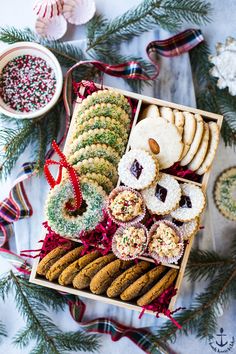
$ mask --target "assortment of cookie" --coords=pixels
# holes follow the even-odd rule
[[[208,171],[213,161],[219,141],[220,132],[217,123],[212,121],[206,123],[200,114],[194,114],[189,112],[181,111],[167,107],[160,107],[152,104],[146,106],[141,113],[141,120],[132,131],[131,140],[131,148],[143,148],[146,150],[150,149],[155,155],[155,152],[150,144],[148,144],[149,139],[156,141],[161,150],[157,152],[161,170],[171,166],[176,162],[180,162],[180,166],[187,166],[191,171],[195,171],[197,175],[202,175]],[[167,152],[165,149],[167,141],[171,142]],[[144,139],[138,139],[138,136],[142,136]]]
[[[174,283],[178,272],[176,269],[170,269],[162,265],[156,266],[148,261],[140,261],[136,263],[130,260],[124,261],[119,259],[112,253],[105,255],[100,254],[97,250],[87,254],[83,254],[84,246],[79,246],[70,250],[65,243],[64,245],[55,248],[46,255],[39,263],[37,269],[37,274],[47,279],[51,282],[53,281],[65,286],[71,286],[80,290],[89,288],[92,293],[100,295],[105,294],[110,298],[119,298],[124,301],[135,301],[140,306],[148,305],[150,303],[165,290]]]

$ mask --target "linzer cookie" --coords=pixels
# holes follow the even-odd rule
[[[123,227],[118,228],[113,238],[112,243],[112,250],[117,257],[123,260],[127,260],[134,259],[142,255],[145,251],[147,247],[148,241],[149,240],[147,230],[143,224],[139,223],[131,226]]]
[[[143,189],[147,187],[157,178],[159,170],[158,166],[158,162],[156,158],[149,153],[144,150],[138,149],[132,149],[123,156],[120,161],[118,167],[118,173],[121,180],[126,186],[136,189]]]
[[[172,176],[162,173],[158,182],[157,182],[141,192],[147,207],[150,211],[150,212],[155,214],[162,215],[168,214],[177,207],[180,200],[181,194],[181,189],[179,184]]]
[[[159,281],[145,294],[140,298],[138,299],[137,304],[140,306],[144,306],[149,304],[155,299],[159,296],[160,296],[162,292],[168,288],[174,281],[178,273],[179,272],[175,269],[170,269],[167,274]]]
[[[67,253],[70,248],[71,243],[69,242],[55,248],[51,251],[42,259],[38,265],[37,269],[37,273],[41,275],[46,275],[46,274],[53,264],[65,254]]]
[[[147,271],[150,266],[150,262],[145,261],[141,261],[130,268],[128,269],[114,280],[110,286],[107,290],[107,296],[113,298],[111,297],[116,297],[118,296],[130,285],[146,271]]]
[[[200,187],[194,185],[190,183],[184,183],[180,184],[182,192],[181,198],[179,202],[179,207],[175,210],[171,212],[171,216],[175,219],[181,221],[186,222],[194,219],[200,215],[204,209],[206,202],[205,196]]]
[[[140,193],[130,188],[124,187],[118,187],[111,192],[109,196],[107,206],[107,210],[112,220],[119,225],[131,225],[141,221],[145,214],[145,206],[144,201]]]

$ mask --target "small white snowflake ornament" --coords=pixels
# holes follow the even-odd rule
[[[220,89],[224,89],[224,88],[228,87],[230,95],[236,96],[236,40],[229,36],[226,40],[225,44],[219,43],[216,46],[216,56],[210,56],[209,59],[214,66],[210,71],[211,75],[218,78],[217,85]]]

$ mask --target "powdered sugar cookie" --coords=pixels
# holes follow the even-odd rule
[[[156,118],[160,117],[160,115],[159,110],[157,106],[153,104],[151,104],[147,106],[141,111],[140,118],[141,119],[143,119],[149,117]]]
[[[174,114],[171,108],[167,107],[160,107],[160,113],[162,118],[164,118],[170,122],[174,124],[175,123],[175,119]]]
[[[68,162],[72,165],[76,165],[77,163],[90,158],[94,158],[97,157],[106,159],[108,161],[114,165],[117,165],[120,159],[120,157],[118,153],[111,147],[107,145],[103,144],[95,144],[87,146],[86,147],[76,151],[75,152],[74,154],[68,156]]]
[[[203,161],[206,155],[208,147],[209,141],[209,128],[208,123],[204,122],[204,131],[202,139],[198,150],[188,167],[190,170],[195,171],[199,168]]]
[[[180,165],[183,166],[184,166],[190,163],[198,150],[199,146],[201,142],[204,130],[204,123],[202,118],[199,114],[195,114],[196,125],[196,129],[195,134],[189,149],[187,153],[181,160]]]
[[[179,183],[172,176],[162,173],[158,182],[146,189],[141,192],[147,207],[152,213],[159,215],[163,215],[168,214],[177,207],[181,197],[181,189]]]
[[[164,169],[169,167],[173,165],[177,161],[178,161],[182,153],[183,148],[183,144],[181,140],[181,137],[175,125],[171,123],[165,119],[160,117],[159,119],[151,118],[147,118],[137,123],[137,125],[133,128],[131,133],[129,142],[132,149],[143,149],[147,151],[152,152],[150,148],[149,143],[150,139],[155,140],[159,147],[159,152],[156,156],[159,163],[160,169]]]
[[[220,133],[218,125],[214,122],[209,122],[208,125],[209,125],[210,135],[209,146],[204,160],[200,167],[196,170],[196,173],[200,175],[204,174],[210,167],[213,161],[218,146],[220,135]]]
[[[139,149],[132,149],[124,155],[121,159],[118,166],[118,173],[121,180],[126,186],[136,189],[143,189],[149,186],[156,178],[159,172],[158,165],[156,158],[146,151]]]
[[[171,212],[171,215],[174,219],[185,222],[192,220],[199,216],[202,212],[204,208],[206,203],[205,196],[200,187],[194,185],[190,183],[182,183],[184,184],[180,184],[182,192],[181,198],[179,203],[179,207]]]
[[[188,112],[183,112],[184,118],[185,118],[183,135],[183,139],[184,147],[183,152],[181,158],[184,158],[188,151],[193,140],[196,129],[196,121],[192,113]]]

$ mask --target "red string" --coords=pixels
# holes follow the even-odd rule
[[[69,178],[71,182],[74,193],[75,201],[74,206],[72,203],[68,202],[66,204],[66,208],[71,211],[74,211],[80,208],[83,200],[82,198],[82,194],[79,181],[78,176],[75,170],[67,161],[65,155],[64,155],[55,141],[52,141],[52,146],[54,150],[58,155],[60,157],[60,161],[50,160],[52,159],[47,159],[44,166],[44,170],[45,176],[51,188],[53,188],[58,184],[61,182],[62,176],[62,168],[66,168],[68,172]],[[59,171],[57,179],[54,179],[49,169],[50,164],[51,165],[58,165],[59,167]]]

